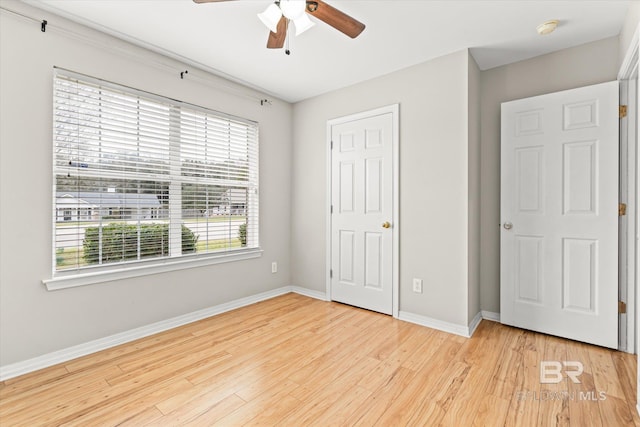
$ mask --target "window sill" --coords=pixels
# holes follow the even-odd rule
[[[250,259],[261,257],[263,250],[259,249],[250,249],[232,253],[187,259],[164,260],[163,262],[144,265],[131,266],[115,269],[84,273],[63,275],[49,279],[42,280],[48,291],[52,291],[56,290],[100,283],[161,273],[185,269],[217,264]]]

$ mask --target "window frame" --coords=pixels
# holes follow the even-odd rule
[[[54,84],[54,104],[52,118],[52,155],[53,163],[52,180],[52,209],[51,213],[52,225],[52,277],[42,280],[48,290],[53,290],[142,276],[146,275],[255,258],[262,256],[259,237],[259,126],[257,122],[141,90],[99,79],[54,66],[53,80]],[[251,247],[229,248],[222,251],[208,252],[197,254],[183,254],[145,259],[127,260],[90,266],[80,266],[67,270],[57,270],[56,258],[57,234],[56,225],[59,214],[56,195],[58,191],[56,177],[60,172],[61,167],[57,165],[56,148],[56,82],[59,76],[103,88],[125,93],[129,96],[170,105],[170,109],[180,111],[184,108],[187,114],[202,113],[218,120],[227,120],[231,123],[246,125],[248,130],[253,132],[254,137],[247,148],[254,151],[255,160],[253,166],[249,160],[246,181],[246,196],[254,199],[252,206],[245,205],[248,226],[253,240]],[[189,182],[189,175],[182,174],[179,164],[177,174],[173,164],[172,171],[167,177],[170,186],[174,185],[181,186]],[[184,138],[171,136],[169,143],[173,151],[176,145],[180,148],[186,143]],[[183,126],[183,118],[175,122],[171,119],[170,126]],[[173,205],[169,196],[168,211],[176,211],[175,200]],[[215,179],[211,178],[202,185],[216,185]],[[184,216],[180,213],[177,220],[182,223]],[[169,227],[176,222],[169,218]],[[96,176],[101,175],[99,169]],[[128,178],[136,180],[136,176]],[[182,212],[183,207],[177,208]]]

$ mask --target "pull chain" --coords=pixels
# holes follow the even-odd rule
[[[285,39],[285,44],[286,42],[285,51],[286,55],[290,55],[289,43],[290,39],[290,28],[289,24],[290,20],[288,19],[286,20]]]

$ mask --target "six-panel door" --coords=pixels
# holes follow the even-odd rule
[[[332,247],[331,251],[333,275],[331,281],[331,296],[333,300],[392,315],[392,244],[393,222],[392,130],[393,114],[387,113],[330,126],[333,144],[332,155],[332,228],[331,233]]]
[[[616,81],[602,84],[509,102],[502,104],[501,177],[501,322],[511,325],[613,348],[618,346],[617,324],[618,275],[617,268],[618,244],[618,86]]]

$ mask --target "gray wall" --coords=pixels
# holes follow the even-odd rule
[[[292,176],[292,284],[325,292],[326,208],[326,121],[330,119],[396,103],[400,105],[400,310],[460,325],[468,325],[469,248],[470,238],[467,230],[469,225],[469,160],[468,97],[469,54],[465,50],[343,89],[294,104],[294,138]],[[424,282],[424,293],[418,294],[411,292],[412,278],[421,278]]]
[[[481,245],[480,236],[480,223],[481,201],[482,196],[480,174],[481,167],[480,120],[480,77],[481,73],[474,59],[469,54],[468,87],[468,144],[469,148],[468,163],[468,234],[469,275],[468,282],[468,323],[470,323],[474,316],[480,312],[480,249]]]
[[[5,365],[197,310],[284,286],[290,285],[290,184],[292,109],[290,104],[277,100],[271,106],[261,107],[258,99],[264,95],[207,74],[58,18],[49,13],[37,12],[22,3],[3,2],[3,6],[19,10],[40,19],[45,15],[49,23],[46,34],[40,31],[39,24],[1,11],[0,21],[0,193],[0,364]],[[261,258],[50,292],[46,290],[41,280],[52,276],[52,74],[54,65],[258,121],[260,125],[260,212],[261,242],[264,253]],[[270,264],[278,260],[279,272],[271,275]],[[191,71],[183,81],[179,77],[179,72],[187,68]],[[69,30],[82,36],[68,35]]]
[[[618,72],[618,37],[614,37],[489,70],[481,72],[481,179],[482,191],[481,218],[481,309],[492,312],[499,312],[500,246],[499,236],[500,210],[500,104],[506,101],[615,80]]]
[[[627,52],[627,50],[638,27],[638,23],[640,22],[640,1],[635,1],[630,3],[629,8],[622,28],[619,37],[619,52],[618,65],[621,65]]]

